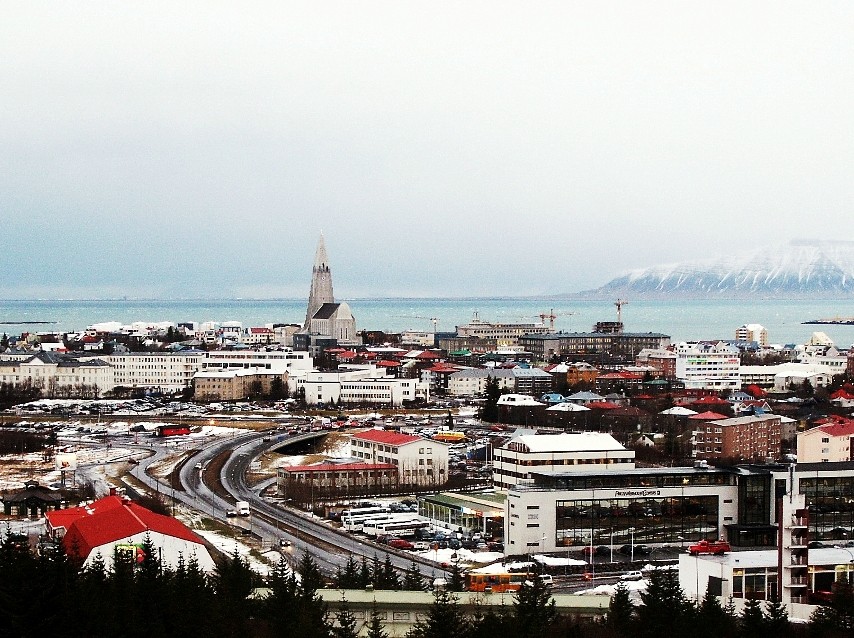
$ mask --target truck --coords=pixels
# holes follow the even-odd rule
[[[250,509],[248,501],[236,501],[235,508],[239,516],[250,516]]]
[[[730,544],[726,541],[721,539],[714,541],[702,540],[693,545],[689,546],[688,551],[690,555],[695,556],[702,554],[708,554],[721,555],[732,550],[731,549]]]

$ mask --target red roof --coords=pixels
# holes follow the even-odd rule
[[[595,401],[587,404],[587,407],[593,409],[608,410],[612,410],[621,408],[621,406],[615,403],[606,401]]]
[[[638,380],[643,378],[643,375],[626,371],[617,371],[599,375],[598,379],[603,380],[621,379],[632,380]]]
[[[357,439],[392,445],[402,445],[423,439],[417,436],[382,430],[368,430],[363,432],[353,435],[353,439]]]
[[[203,540],[175,518],[158,514],[130,501],[124,501],[116,496],[108,496],[86,507],[73,508],[73,512],[66,510],[66,519],[77,516],[69,525],[61,525],[67,529],[62,543],[68,553],[72,553],[85,560],[93,549],[114,542],[122,540],[147,531],[152,531],[186,541],[201,544]],[[56,515],[64,512],[60,510],[46,513],[52,527],[59,527]]]
[[[414,358],[423,360],[427,359],[432,360],[436,360],[441,358],[440,356],[432,352],[428,351],[423,351],[418,355]]]
[[[694,415],[688,417],[689,420],[718,420],[730,418],[725,415],[710,411],[705,412]]]
[[[271,334],[274,332],[270,329],[265,327],[257,327],[259,328],[252,327],[254,328],[250,328],[250,333],[253,334]]]
[[[841,399],[850,400],[854,399],[854,395],[848,393],[844,388],[840,388],[840,389],[833,393],[830,397],[832,399]]]
[[[349,359],[354,358],[358,355],[353,351],[345,351],[338,354],[338,359]]]
[[[705,396],[700,398],[693,402],[693,404],[698,405],[725,405],[729,402],[716,396]]]
[[[401,365],[399,362],[387,360],[381,360],[376,363],[377,366],[384,367],[398,367]]]
[[[820,429],[831,436],[837,437],[844,436],[850,436],[854,435],[854,421],[847,421],[845,422],[839,422],[828,425],[821,426]]]
[[[281,467],[282,470],[289,473],[306,472],[331,471],[368,470],[394,470],[398,467],[390,463],[319,463],[317,464],[302,466],[297,465]]]

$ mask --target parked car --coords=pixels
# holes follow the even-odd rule
[[[393,538],[386,543],[391,547],[396,549],[407,550],[414,550],[414,545],[410,542],[404,539]]]
[[[621,575],[619,580],[628,581],[635,581],[643,579],[643,575],[641,571],[635,571],[630,571]]]

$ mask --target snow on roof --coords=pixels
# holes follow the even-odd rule
[[[513,405],[536,406],[541,406],[546,404],[538,402],[532,396],[517,394],[505,394],[500,397],[497,403],[499,405]]]
[[[353,439],[362,440],[391,445],[403,445],[417,441],[423,440],[422,437],[389,431],[372,429],[353,435]]]
[[[523,435],[512,439],[512,443],[520,443],[526,446],[531,453],[570,452],[601,451],[627,451],[611,434],[596,432],[566,433],[551,435]]]

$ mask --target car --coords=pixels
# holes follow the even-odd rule
[[[633,570],[620,575],[620,580],[627,581],[635,581],[643,579],[643,575],[641,571]]]
[[[237,517],[238,515],[237,511],[232,509],[233,510],[227,510],[226,513],[226,517],[230,517],[229,518],[233,517]]]
[[[284,548],[288,548],[292,546],[292,542],[290,540],[286,539],[280,539],[279,542],[279,546]]]
[[[387,544],[391,547],[396,549],[407,550],[414,550],[414,545],[410,542],[404,539],[394,538],[388,541]]]

